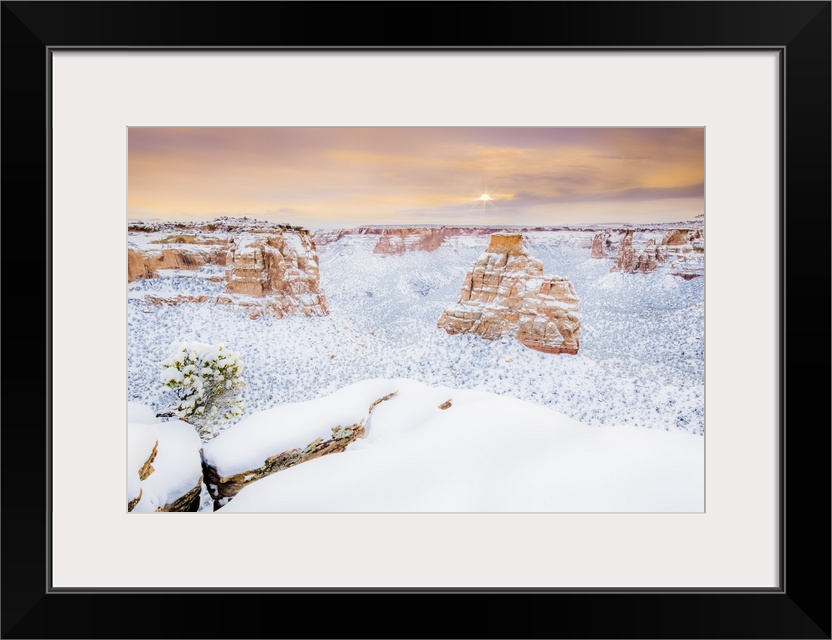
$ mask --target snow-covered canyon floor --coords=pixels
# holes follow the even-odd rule
[[[196,340],[227,345],[244,360],[245,400],[248,413],[330,394],[351,383],[372,378],[409,378],[433,385],[486,391],[543,405],[590,426],[631,426],[704,435],[704,277],[684,280],[661,269],[649,274],[610,273],[611,260],[590,258],[587,238],[575,233],[532,236],[525,241],[530,254],[543,261],[545,272],[570,278],[580,300],[581,346],[578,355],[555,355],[536,352],[511,339],[490,342],[471,335],[449,335],[435,325],[444,308],[457,301],[466,272],[488,243],[488,237],[450,238],[437,251],[386,255],[372,254],[376,238],[352,235],[319,248],[321,287],[331,311],[327,317],[250,318],[245,309],[205,303],[153,306],[142,301],[145,293],[196,295],[219,292],[221,285],[206,279],[221,276],[222,268],[208,266],[196,271],[159,272],[161,277],[129,284],[128,369],[129,399],[162,410],[173,400],[158,381],[162,361],[168,354],[172,342]]]
[[[438,250],[389,255],[373,254],[376,238],[355,235],[319,247],[320,289],[327,299],[330,315],[319,317],[251,318],[245,309],[211,302],[151,305],[145,295],[164,297],[214,295],[221,291],[222,267],[207,266],[194,270],[159,270],[159,277],[128,284],[128,400],[144,405],[142,415],[168,410],[175,399],[159,382],[161,364],[177,341],[198,341],[229,346],[243,361],[245,414],[205,447],[209,459],[233,456],[250,462],[229,473],[243,473],[286,449],[307,447],[316,415],[338,416],[348,403],[344,394],[372,395],[394,386],[397,396],[378,406],[367,420],[367,433],[342,452],[313,459],[249,483],[218,511],[328,512],[447,511],[668,512],[702,511],[704,499],[704,278],[682,279],[661,268],[650,274],[610,273],[611,260],[590,258],[588,234],[543,232],[525,238],[529,253],[543,262],[545,273],[569,277],[579,299],[580,353],[554,355],[531,350],[510,337],[491,342],[472,335],[450,335],[436,326],[443,309],[456,302],[467,271],[488,244],[488,237],[449,237]],[[165,502],[164,490],[144,480],[147,494],[137,511]],[[210,498],[203,486],[201,511],[212,511]],[[258,438],[233,438],[259,425]],[[323,420],[319,437],[326,438],[332,425]]]

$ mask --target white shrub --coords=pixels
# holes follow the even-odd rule
[[[228,420],[241,416],[243,409],[241,391],[245,383],[241,375],[243,363],[235,353],[223,345],[215,345],[199,342],[187,342],[174,345],[172,353],[162,362],[161,383],[175,392],[179,403],[170,410],[173,415],[196,426],[201,438],[206,439],[216,434],[216,423],[220,420]]]

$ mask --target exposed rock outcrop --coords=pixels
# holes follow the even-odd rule
[[[703,274],[704,268],[704,235],[702,229],[680,229],[667,232],[661,243],[666,249],[666,261],[672,274],[686,279],[691,279]]]
[[[436,226],[412,227],[364,226],[345,229],[327,229],[314,231],[315,244],[320,247],[337,243],[346,238],[358,236],[380,237],[375,241],[376,253],[400,253],[411,250],[422,251],[432,251],[440,246],[444,240],[460,237],[468,238],[477,237],[487,238],[495,233],[514,234],[534,234],[540,232],[552,232],[590,234],[597,230],[597,226],[586,225],[538,226],[451,226],[440,225]],[[592,236],[588,236],[585,241],[587,248],[591,246]]]
[[[184,303],[196,303],[213,302],[222,303],[222,296],[208,296],[204,295],[194,296],[187,295],[163,296],[149,294],[144,296],[145,304],[159,306],[164,305],[173,306]],[[228,302],[230,305],[231,301],[229,298]]]
[[[263,237],[252,236],[233,241],[227,256],[226,277],[226,291],[231,294],[241,294],[258,298],[268,298],[266,308],[279,318],[294,313],[309,316],[322,316],[328,313],[326,300],[319,290],[318,259],[314,244],[308,233],[288,233]]]
[[[152,233],[161,238],[144,237],[144,250],[135,246],[128,248],[128,281],[156,278],[163,269],[195,270],[208,265],[223,267],[225,271],[224,279],[216,273],[197,276],[215,283],[219,278],[224,284],[224,293],[200,293],[166,295],[148,291],[143,296],[145,302],[152,305],[211,302],[239,306],[247,309],[251,318],[265,314],[281,317],[289,315],[323,316],[328,314],[326,299],[319,289],[318,255],[310,233],[305,229],[283,225],[267,225],[262,229],[252,227],[250,221],[219,220],[199,226],[173,223],[144,226],[135,222],[130,228],[132,234]],[[165,249],[147,248],[152,245],[166,245]],[[172,231],[179,231],[180,227],[190,233],[166,233]]]
[[[593,238],[591,250],[591,258],[603,258],[607,256],[605,242],[605,240],[602,233],[598,232]]]
[[[372,251],[377,254],[400,255],[408,251],[433,251],[439,248],[446,237],[450,235],[452,230],[444,227],[438,228],[420,228],[406,229],[396,228],[383,230],[378,242]]]
[[[648,273],[653,271],[665,260],[666,252],[664,245],[657,245],[654,238],[648,239],[645,247],[637,251],[633,246],[633,231],[629,230],[622,241],[611,272],[640,273]]]
[[[436,226],[413,227],[369,226],[364,226],[347,229],[330,230],[319,230],[314,233],[314,240],[318,247],[336,243],[345,238],[355,236],[363,236],[378,237],[374,249],[374,253],[399,255],[411,250],[422,251],[432,251],[438,248],[446,238],[461,236],[488,236],[496,229],[484,227]]]
[[[171,269],[194,270],[206,265],[216,265],[225,266],[227,251],[226,246],[201,246],[176,247],[143,251],[138,249],[128,249],[128,283],[140,278],[152,278],[157,277],[159,269]]]
[[[140,501],[142,497],[143,490],[140,485],[138,488],[138,493],[135,498],[128,500],[127,509],[130,513]]]
[[[138,475],[140,480],[144,480],[155,470],[152,465],[152,463],[155,459],[158,453],[158,440],[156,440],[154,444],[153,448],[147,460],[143,464],[138,471]]]
[[[167,422],[143,423],[128,423],[128,480],[127,503],[128,511],[140,513],[153,512],[176,512],[197,511],[199,507],[202,479],[199,450],[202,443],[193,426],[178,420]]]
[[[128,283],[140,278],[150,278],[156,275],[150,270],[145,261],[145,253],[136,249],[128,249]]]
[[[614,262],[610,272],[635,273],[650,273],[664,265],[671,274],[689,279],[703,275],[704,238],[702,229],[672,229],[661,234],[655,230],[641,231],[632,229],[624,230],[604,230],[596,233],[593,239],[591,257],[596,258],[613,258]]]
[[[544,275],[542,263],[528,254],[523,245],[522,235],[491,235],[490,244],[467,274],[458,303],[445,309],[437,325],[451,334],[472,333],[491,341],[509,334],[526,346],[539,351],[556,354],[562,353],[577,354],[579,347],[580,321],[578,315],[578,298],[570,281],[564,277]]]
[[[202,489],[202,478],[201,476],[194,487],[180,497],[156,509],[157,512],[194,512],[198,511],[200,502],[200,497]]]
[[[214,503],[214,508],[218,509],[226,504],[243,488],[249,484],[272,474],[328,454],[343,452],[352,442],[364,436],[366,424],[375,407],[394,396],[395,391],[375,400],[369,407],[365,417],[352,424],[331,427],[331,436],[326,439],[319,437],[303,447],[288,449],[267,457],[260,466],[226,476],[222,475],[216,465],[211,463],[211,458],[222,457],[222,449],[225,444],[225,438],[221,435],[208,444],[213,450],[211,456],[207,456],[204,448],[200,450],[204,479]]]
[[[592,258],[604,258],[616,256],[622,241],[627,232],[620,230],[606,229],[596,233],[593,237],[591,255]]]

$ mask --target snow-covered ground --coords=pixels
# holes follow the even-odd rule
[[[200,480],[202,473],[200,454],[201,441],[193,426],[181,421],[160,422],[149,407],[133,402],[128,404],[128,467],[127,502],[141,495],[140,499],[133,509],[134,513],[153,512],[173,502],[194,488]],[[155,446],[157,453],[151,464],[153,470],[143,481],[139,478],[138,471],[151,455]]]
[[[296,448],[303,448],[318,438],[327,440],[333,437],[332,428],[362,424],[369,433],[369,417],[372,405],[382,398],[398,392],[401,386],[400,381],[371,380],[349,385],[328,396],[300,403],[287,403],[269,410],[254,413],[204,445],[204,456],[207,463],[215,467],[220,476],[228,477],[260,467],[268,457]],[[405,386],[411,382],[404,381]]]
[[[480,390],[541,405],[592,427],[639,427],[704,435],[704,277],[685,281],[661,269],[649,275],[610,273],[611,260],[590,258],[591,232],[550,232],[527,235],[526,248],[544,264],[545,273],[570,277],[580,301],[581,344],[578,356],[537,353],[512,339],[490,342],[468,335],[451,336],[435,325],[444,308],[457,302],[465,273],[488,244],[488,237],[450,238],[437,251],[385,256],[371,253],[377,236],[350,236],[319,248],[321,288],[329,303],[330,316],[318,318],[292,317],[251,319],[244,309],[205,303],[186,303],[174,306],[151,306],[142,301],[145,294],[212,295],[222,286],[205,279],[222,274],[216,267],[172,273],[160,271],[161,278],[128,284],[128,398],[164,411],[174,400],[158,382],[162,362],[169,354],[171,342],[194,340],[227,345],[242,357],[247,385],[244,395],[248,414],[285,403],[309,400],[330,394],[354,382],[374,378],[407,378],[457,389]]]
[[[254,512],[701,512],[704,507],[704,439],[681,433],[625,427],[589,427],[542,406],[486,392],[427,386],[412,380],[365,380],[328,397],[258,414],[236,425],[206,446],[217,445],[208,455],[228,473],[240,473],[286,447],[301,445],[316,434],[314,425],[344,424],[367,418],[365,436],[352,444],[342,453],[324,456],[274,474],[247,485],[219,513]],[[366,410],[372,400],[388,396],[393,390],[396,394],[376,406],[368,419]]]

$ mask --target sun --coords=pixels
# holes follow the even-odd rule
[[[499,198],[490,195],[488,185],[484,184],[479,192],[481,195],[471,198],[472,203],[471,208],[478,208],[483,214],[488,207],[496,207],[495,203]]]

